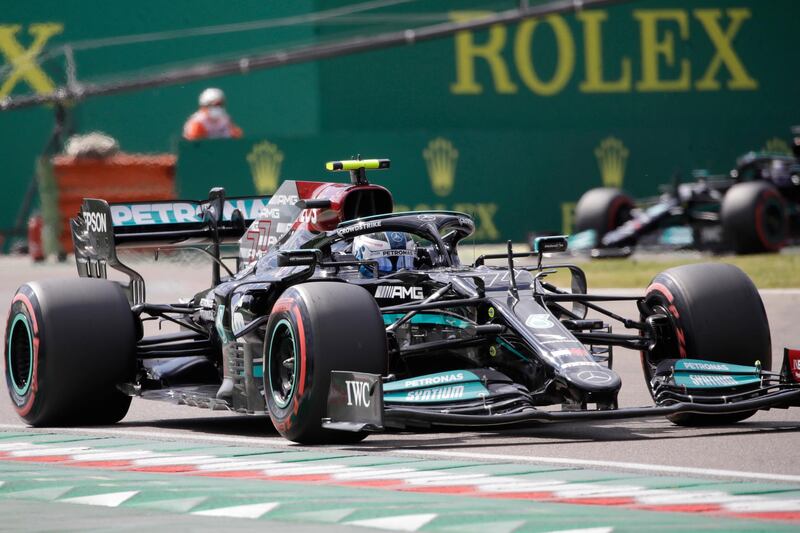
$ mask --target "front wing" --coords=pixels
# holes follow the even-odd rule
[[[452,379],[449,384],[426,385],[424,381],[447,375],[424,376],[406,382],[420,382],[420,387],[409,387],[408,392],[424,399],[424,392],[431,391],[428,397],[439,393],[439,402],[399,402],[386,391],[395,382],[385,383],[380,375],[332,371],[328,402],[328,417],[323,420],[323,426],[330,429],[350,431],[381,431],[387,429],[419,429],[441,427],[481,428],[562,422],[664,417],[679,414],[721,415],[775,408],[800,407],[800,350],[786,349],[781,375],[765,372],[753,366],[751,371],[731,364],[727,370],[716,369],[709,371],[683,370],[686,360],[679,364],[670,379],[672,383],[683,387],[683,401],[672,399],[669,404],[643,407],[568,411],[547,411],[536,408],[524,388],[501,383],[499,387],[483,379],[485,394],[460,396],[456,402],[446,396],[446,389],[456,383],[468,386],[471,378]],[[707,382],[725,382],[734,379],[747,383],[744,393],[740,384],[708,391]],[[682,384],[688,375],[702,377],[704,391],[694,390]],[[719,367],[717,363],[696,360],[695,364]],[[748,376],[760,376],[754,382]]]

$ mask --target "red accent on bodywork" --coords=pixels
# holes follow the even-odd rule
[[[392,195],[386,188],[376,185],[355,185],[347,183],[312,182],[304,181],[295,181],[299,199],[304,200],[312,199],[317,200],[329,200],[331,204],[330,208],[307,210],[317,212],[312,216],[304,217],[302,213],[294,223],[292,228],[296,230],[304,226],[313,231],[329,231],[333,229],[341,222],[345,220],[344,208],[348,197],[352,194],[370,190],[384,192],[392,200]]]
[[[790,375],[795,383],[800,383],[800,349],[788,349],[787,347],[786,351],[789,368]]]

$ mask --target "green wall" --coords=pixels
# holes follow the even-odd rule
[[[634,195],[648,195],[678,172],[688,176],[692,167],[727,172],[737,155],[752,149],[785,149],[790,125],[800,123],[797,101],[800,73],[791,54],[800,4],[792,0],[644,0],[619,6],[464,34],[438,41],[251,74],[88,101],[71,110],[79,131],[99,129],[116,136],[127,151],[179,151],[179,193],[185,197],[203,196],[210,185],[224,184],[232,193],[269,192],[274,178],[325,179],[322,162],[358,154],[392,158],[393,168],[372,178],[392,188],[397,204],[469,210],[477,216],[481,240],[523,239],[529,230],[558,230],[569,223],[570,205],[589,187],[618,182]],[[64,27],[46,46],[83,40],[298,15],[347,3],[326,1],[260,2],[218,2],[195,1],[111,3],[86,0],[82,2],[34,2],[6,5],[0,15],[0,47],[8,51],[9,26],[21,25],[13,38],[25,48],[35,41],[34,23],[57,23]],[[75,51],[78,78],[100,81],[120,72],[154,71],[149,65],[189,64],[196,57],[229,57],[237,51],[262,51],[281,43],[309,43],[350,35],[361,25],[355,16],[352,25],[307,25]],[[38,109],[0,114],[6,194],[0,202],[0,227],[9,225],[50,128],[52,110]],[[176,142],[184,119],[193,111],[198,93],[209,84],[222,87],[228,95],[230,112],[247,133],[243,141],[192,144]],[[403,16],[421,10],[448,11],[451,19],[473,16],[483,2],[430,1],[380,12]],[[46,73],[56,84],[64,79],[63,58],[46,62]],[[14,94],[32,91],[27,78],[13,86]],[[388,23],[370,30],[401,28],[402,23]],[[254,183],[253,168],[263,181],[258,189]]]

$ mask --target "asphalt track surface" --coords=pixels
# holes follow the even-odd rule
[[[540,425],[528,428],[498,431],[401,434],[374,434],[356,446],[330,446],[315,448],[312,453],[340,454],[420,461],[459,461],[477,464],[527,465],[537,468],[567,469],[578,468],[593,472],[606,472],[608,476],[630,475],[639,480],[668,479],[672,476],[685,476],[720,484],[755,483],[800,490],[800,409],[763,411],[744,422],[724,427],[680,428],[663,419],[630,420]],[[308,450],[282,441],[264,416],[246,416],[136,399],[127,417],[114,427],[61,429],[51,435],[136,439],[138,443],[184,442],[199,446],[261,446],[279,450]],[[208,268],[168,263],[140,267],[148,283],[148,301],[170,301],[199,291],[208,283]],[[800,347],[800,330],[797,326],[800,306],[800,289],[762,291],[772,333],[773,368],[780,364],[783,346]],[[73,263],[33,265],[25,258],[0,259],[0,298],[5,312],[17,286],[30,279],[65,278],[76,276]],[[624,381],[619,401],[622,407],[649,406],[650,398],[642,378],[638,353],[620,349],[615,352],[615,369]],[[0,436],[42,438],[42,431],[28,429],[18,420],[8,401],[0,398]],[[88,520],[92,528],[118,513],[127,513],[128,509],[94,509],[76,514],[68,504],[49,503],[54,517],[63,515],[71,520]],[[8,508],[25,512],[32,504],[19,500],[3,500],[0,493],[0,511],[5,516]],[[182,520],[172,517],[161,525],[180,524],[187,529],[199,527],[194,516],[184,516]],[[619,314],[634,316],[633,304],[614,304],[609,307]],[[314,531],[314,525],[293,524],[302,530]],[[5,382],[0,384],[0,397],[6,398]],[[53,519],[50,523],[54,529],[65,522]],[[213,528],[212,522],[202,522],[202,528]],[[800,519],[799,512],[793,520],[795,527]],[[379,524],[357,524],[382,528]],[[529,528],[522,522],[519,531]],[[675,523],[673,527],[688,527]]]

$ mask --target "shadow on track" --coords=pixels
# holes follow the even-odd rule
[[[267,416],[246,416],[230,415],[232,416],[212,417],[183,418],[122,422],[112,426],[116,428],[134,429],[141,428],[156,428],[174,430],[182,430],[213,435],[252,437],[280,437]]]
[[[757,422],[720,426],[708,426],[700,428],[686,428],[675,426],[666,421],[657,421],[646,425],[640,423],[632,428],[630,422],[625,425],[613,425],[593,423],[586,423],[484,432],[464,431],[458,430],[401,434],[384,434],[382,439],[369,439],[351,448],[363,451],[373,451],[396,448],[455,449],[512,447],[521,445],[530,446],[542,446],[596,443],[630,442],[651,440],[662,441],[677,439],[701,439],[711,437],[758,435],[794,432],[800,430],[800,423],[786,422]],[[392,435],[403,435],[392,439]]]
[[[611,424],[607,422],[592,422],[549,425],[544,424],[536,427],[512,428],[506,430],[476,431],[470,428],[405,432],[391,432],[374,434],[361,443],[346,448],[363,452],[407,448],[446,449],[462,449],[492,447],[536,446],[563,445],[597,442],[602,443],[689,439],[693,440],[714,437],[738,436],[786,433],[800,430],[800,422],[771,421],[745,422],[734,425],[688,428],[676,426],[665,420],[627,421],[623,424]],[[134,429],[139,428],[154,428],[189,431],[196,434],[250,437],[281,438],[266,416],[239,416],[233,415],[228,417],[181,418],[121,423],[113,427]]]

